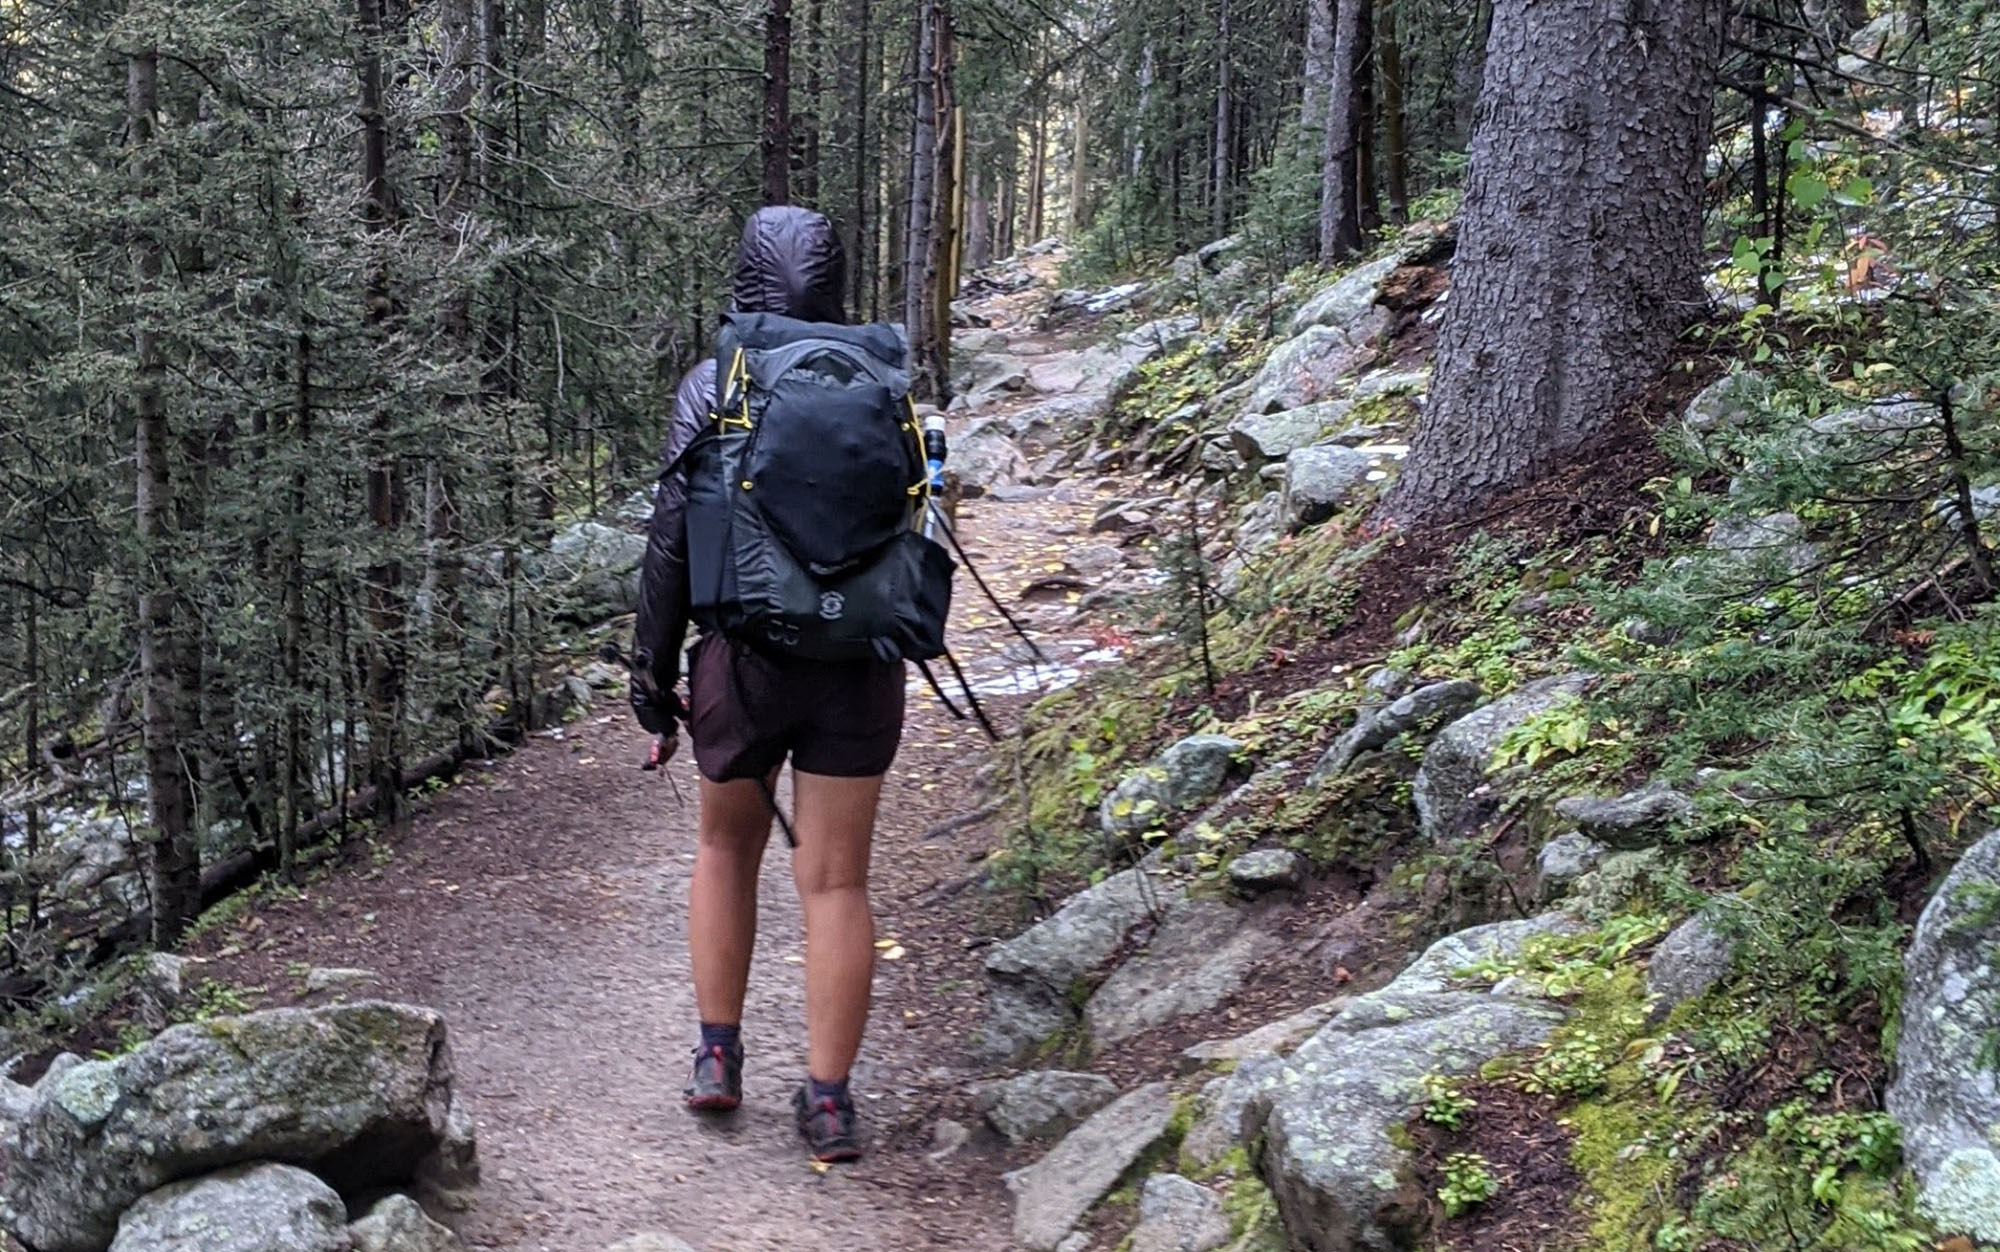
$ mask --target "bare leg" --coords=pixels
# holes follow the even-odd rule
[[[794,858],[795,880],[803,908],[807,941],[806,984],[809,1074],[830,1084],[848,1078],[865,1030],[871,1000],[875,934],[867,889],[872,834],[883,778],[839,778],[794,772],[798,848]]]
[[[740,1025],[756,935],[758,883],[761,863],[773,818],[765,794],[753,779],[717,784],[704,779],[700,782],[698,847],[688,909],[688,939],[700,1021],[714,1025]]]

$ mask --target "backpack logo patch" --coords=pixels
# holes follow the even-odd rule
[[[845,609],[845,597],[838,592],[825,592],[820,599],[819,616],[826,621],[837,621],[843,616]]]

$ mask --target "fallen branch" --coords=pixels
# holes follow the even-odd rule
[[[922,839],[928,840],[942,837],[979,824],[997,815],[1003,806],[997,801],[934,825],[923,832]]]

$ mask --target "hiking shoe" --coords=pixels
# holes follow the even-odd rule
[[[814,1101],[806,1086],[800,1086],[793,1099],[799,1132],[806,1138],[812,1158],[821,1163],[849,1162],[863,1155],[856,1131],[856,1112],[851,1102],[825,1098]]]
[[[739,1108],[742,1096],[742,1072],[744,1057],[741,1047],[728,1048],[718,1046],[696,1047],[691,1079],[684,1089],[687,1106],[692,1110],[722,1112]]]

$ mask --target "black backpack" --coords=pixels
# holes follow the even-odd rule
[[[929,660],[942,656],[954,564],[942,547],[920,533],[930,494],[921,428],[909,399],[908,347],[902,328],[883,324],[845,327],[760,313],[725,316],[717,355],[718,380],[711,423],[687,450],[687,544],[691,610],[696,621],[773,654],[820,660]]]

